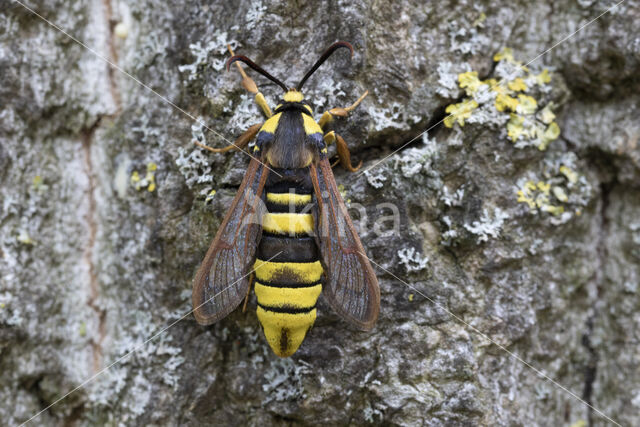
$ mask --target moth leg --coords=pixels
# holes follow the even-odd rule
[[[318,122],[319,126],[322,128],[333,120],[334,117],[347,117],[351,111],[353,111],[362,101],[368,94],[368,90],[363,93],[363,95],[351,105],[347,107],[339,107],[333,108],[328,111],[325,111]]]
[[[340,163],[343,167],[351,172],[355,172],[361,168],[362,164],[361,160],[357,167],[352,166],[350,156],[350,152],[348,148],[347,144],[344,139],[333,131],[331,131],[324,135],[324,140],[327,145],[329,145],[334,142],[336,143],[337,154]],[[331,165],[335,167],[335,164]]]
[[[247,75],[239,62],[234,63],[237,67],[242,77],[242,86],[249,92],[255,95],[255,102],[262,110],[268,119],[273,114],[263,94],[259,91],[257,86],[253,79]],[[228,43],[227,47],[232,56],[235,54]]]
[[[254,279],[254,273],[251,273],[250,277],[249,278],[249,284],[246,295],[244,301],[242,312],[245,313],[251,289],[252,289],[252,287]]]
[[[229,151],[235,149],[240,151],[247,147],[250,141],[254,138],[261,128],[262,124],[255,124],[248,128],[241,136],[236,139],[234,143],[225,147],[221,148],[213,148],[203,144],[194,139],[195,144],[200,147],[215,153],[224,153]]]

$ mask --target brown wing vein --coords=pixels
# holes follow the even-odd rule
[[[252,159],[241,185],[196,275],[194,282],[192,298],[196,320],[202,324],[210,324],[224,317],[238,306],[244,297],[248,286],[248,274],[253,263],[258,240],[260,235],[262,210],[261,199],[268,171],[257,159]]]
[[[319,212],[316,216],[316,235],[326,276],[326,281],[323,293],[331,306],[341,316],[362,329],[370,329],[374,324],[378,316],[380,295],[377,280],[348,214],[346,207],[337,188],[330,165],[326,158],[311,166],[310,170]]]

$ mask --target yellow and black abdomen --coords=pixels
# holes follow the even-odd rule
[[[280,357],[287,357],[296,352],[316,318],[316,302],[322,290],[321,279],[323,272],[316,243],[313,236],[314,224],[313,216],[308,210],[308,206],[312,201],[312,195],[299,185],[286,189],[281,185],[266,186],[266,204],[268,212],[263,218],[263,233],[258,248],[255,264],[255,292],[258,304],[257,315],[262,326],[267,340],[273,351]]]

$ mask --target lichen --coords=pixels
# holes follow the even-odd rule
[[[458,98],[462,92],[458,84],[458,75],[467,71],[471,71],[471,66],[467,63],[453,63],[446,61],[438,62],[437,75],[438,73],[438,85],[435,90],[440,95],[445,98]]]
[[[187,186],[191,189],[195,189],[200,184],[213,184],[213,166],[211,160],[204,150],[195,146],[190,150],[183,147],[178,147],[178,156],[175,161],[175,163],[183,177]],[[200,195],[206,197],[211,189],[204,188],[200,190]]]
[[[551,76],[546,68],[536,75],[514,59],[511,49],[505,47],[493,57],[497,63],[494,74],[496,78],[480,80],[476,71],[469,71],[458,74],[458,87],[464,90],[466,97],[461,102],[447,106],[445,111],[449,114],[443,119],[445,127],[452,128],[456,125],[462,127],[467,123],[476,123],[494,127],[506,125],[506,136],[519,148],[534,146],[542,151],[546,150],[549,144],[560,136],[559,125],[554,120],[553,103],[545,98],[550,89]],[[448,81],[444,80],[445,85],[451,85]]]
[[[505,220],[510,216],[498,207],[493,210],[493,214],[488,213],[487,209],[483,209],[482,215],[479,221],[475,221],[471,224],[464,224],[464,228],[471,233],[477,236],[477,242],[485,242],[489,240],[489,237],[494,238],[500,237],[499,236]]]
[[[237,47],[237,41],[230,39],[226,31],[216,31],[211,36],[210,40],[205,42],[199,41],[188,46],[195,60],[191,63],[178,66],[178,70],[184,73],[188,73],[187,78],[188,81],[196,80],[199,76],[199,72],[201,67],[207,64],[216,71],[223,71],[228,53],[227,48],[229,44],[233,50]]]
[[[364,173],[367,179],[367,181],[373,188],[379,189],[383,187],[384,183],[387,179],[385,172],[385,165],[381,165],[381,167],[377,167],[375,173],[370,170],[366,170]]]
[[[539,176],[531,175],[519,179],[516,190],[516,201],[527,205],[529,212],[533,214],[551,214],[554,218],[550,221],[554,224],[561,224],[566,222],[574,216],[581,216],[583,208],[587,206],[592,189],[587,179],[576,171],[576,156],[572,153],[562,153],[558,155],[549,156],[545,159],[542,172]]]
[[[479,5],[474,4],[474,12],[471,16],[472,21],[464,19],[458,20],[453,20],[449,23],[448,28],[449,41],[452,51],[464,54],[474,55],[479,52],[490,43],[489,37],[483,33],[484,23],[486,19],[486,15],[481,9]]]
[[[293,360],[289,358],[280,358],[273,361],[263,376],[264,382],[262,386],[263,390],[267,395],[261,404],[265,405],[273,401],[279,402],[298,399],[304,395],[304,388],[302,382],[302,375],[311,372],[307,366],[301,362],[297,363]]]
[[[416,249],[412,247],[406,247],[401,249],[397,253],[401,263],[405,268],[408,273],[420,271],[426,268],[428,264],[429,259],[427,257],[420,255]]]
[[[144,188],[146,188],[148,192],[153,192],[156,188],[155,173],[157,169],[157,164],[153,162],[149,162],[146,167],[146,173],[144,178],[141,178],[139,172],[134,170],[131,174],[130,181],[131,185],[135,190],[139,191]]]
[[[428,133],[422,134],[422,145],[408,148],[397,154],[392,157],[392,162],[393,168],[399,170],[404,178],[412,178],[419,174],[425,174],[434,178],[437,173],[431,166],[438,156],[438,148],[436,140],[429,137]]]

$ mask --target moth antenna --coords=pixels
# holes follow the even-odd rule
[[[286,85],[266,71],[250,59],[245,56],[241,55],[235,55],[228,59],[226,66],[227,71],[229,71],[230,67],[234,62],[239,61],[244,63],[251,68],[264,76],[281,87],[285,92],[289,90]]]
[[[313,66],[306,74],[297,86],[296,90],[300,91],[308,78],[339,48],[346,48],[350,49],[351,57],[353,56],[353,48],[351,44],[343,41],[339,41],[330,46],[321,56]]]

